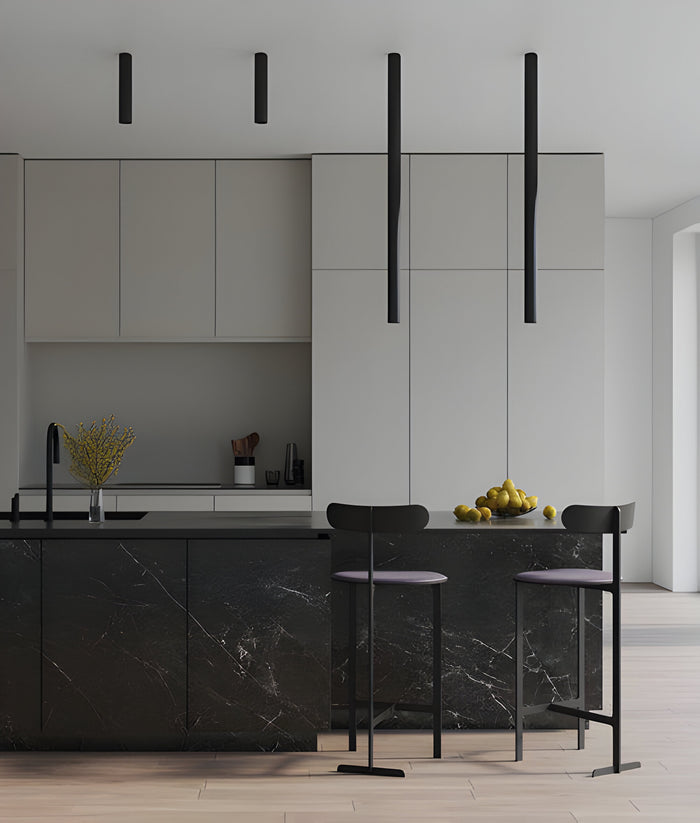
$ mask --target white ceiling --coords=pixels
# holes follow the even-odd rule
[[[307,155],[317,152],[382,152],[386,150],[386,53],[395,50],[402,54],[403,148],[405,152],[522,152],[523,53],[539,53],[539,123],[541,152],[605,152],[608,216],[650,217],[700,194],[700,0],[0,0],[0,152],[16,152],[25,157],[259,157]],[[269,125],[254,125],[252,108],[253,52],[269,53]],[[132,52],[134,84],[133,125],[117,124],[117,52]]]

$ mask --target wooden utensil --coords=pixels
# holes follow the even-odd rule
[[[231,441],[234,456],[241,457],[246,457],[253,456],[254,449],[258,445],[260,438],[258,432],[254,432],[241,439],[235,439]]]

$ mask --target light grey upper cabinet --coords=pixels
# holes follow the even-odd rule
[[[387,269],[387,155],[377,155],[314,155],[312,159],[312,220],[313,224],[312,265],[314,269]],[[400,268],[409,268],[408,206],[409,188],[409,157],[404,155],[402,162],[401,208],[400,217]]]
[[[365,505],[396,505],[409,503],[409,368],[408,271],[401,272],[400,285],[402,323],[387,324],[386,270],[313,271],[312,422],[313,462],[313,510],[324,510],[329,503],[335,501]]]
[[[311,262],[310,258],[311,218],[311,165],[309,160],[221,160],[216,162],[216,249],[216,336],[223,337],[263,338],[309,338],[311,333]]]
[[[443,270],[415,271],[411,272],[410,301],[411,502],[421,504],[432,510],[450,510],[459,504],[474,505],[475,498],[504,479],[507,465],[507,321],[505,308],[507,304],[507,271]]]
[[[411,155],[411,269],[506,269],[508,265],[506,244],[507,218],[507,157],[503,155]]]
[[[25,161],[25,334],[28,339],[112,339],[118,336],[119,238],[118,206],[119,200],[119,161],[91,160]]]
[[[121,334],[126,337],[172,339],[214,337],[215,268],[215,161],[129,160],[121,162]]]
[[[541,154],[538,161],[538,186],[536,226],[537,267],[543,269],[604,269],[604,157],[600,154],[569,155],[565,154]],[[523,159],[522,155],[508,155],[509,214],[508,247],[509,269],[523,269]]]
[[[596,504],[602,501],[604,473],[604,271],[542,270],[538,273],[538,311],[536,324],[524,324],[523,319],[523,271],[509,271],[508,308],[508,433],[509,473],[516,486],[539,496],[539,509],[550,503],[558,509],[571,503]]]

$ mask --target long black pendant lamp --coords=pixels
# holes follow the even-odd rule
[[[254,122],[257,124],[267,124],[268,120],[268,54],[261,52],[256,52],[254,66]]]
[[[401,56],[397,53],[388,53],[388,129],[387,152],[388,180],[388,236],[387,240],[388,258],[388,323],[399,323],[399,228],[401,189]]]
[[[537,268],[536,245],[536,211],[538,180],[538,100],[537,53],[525,53],[524,94],[524,323],[536,323],[536,278]]]
[[[123,52],[119,54],[119,124],[132,124],[132,54]]]

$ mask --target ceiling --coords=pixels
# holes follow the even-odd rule
[[[608,216],[651,217],[700,194],[700,2],[696,0],[0,0],[0,152],[16,152],[27,158],[164,157],[202,158],[299,156],[320,152],[382,152],[386,150],[386,53],[397,50],[402,56],[403,151],[408,152],[522,152],[523,53],[534,50],[539,56],[539,147],[542,152],[604,152],[606,157],[606,211]],[[133,53],[133,125],[117,124],[117,54],[122,50]],[[269,124],[253,124],[253,52],[269,53]]]

